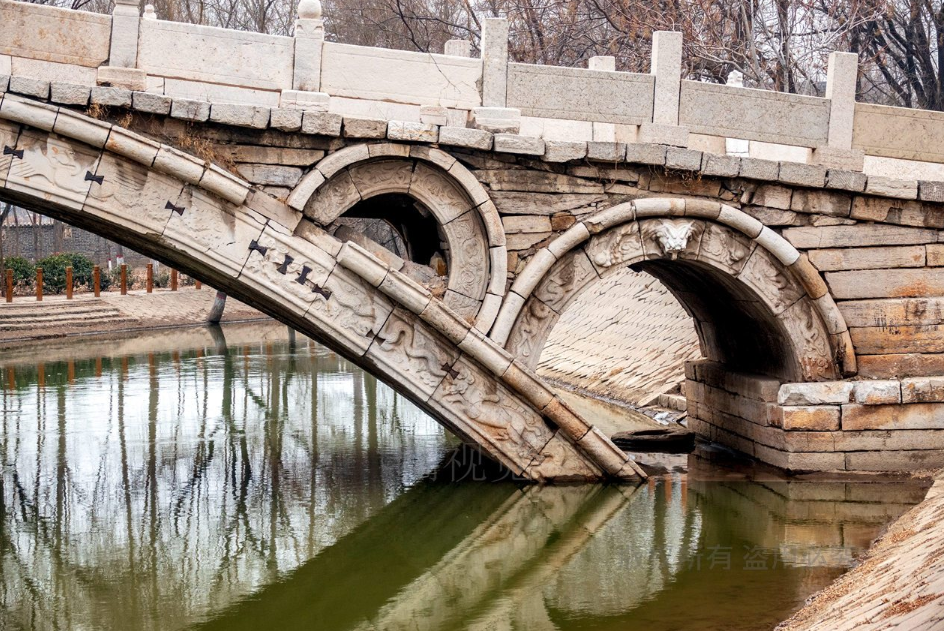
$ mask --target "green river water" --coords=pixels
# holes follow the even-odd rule
[[[923,496],[925,486],[899,481],[788,480],[706,448],[688,457],[656,458],[653,477],[641,487],[587,485],[539,488],[508,481],[485,481],[453,437],[404,398],[338,356],[304,338],[289,343],[284,327],[269,323],[141,334],[122,340],[74,339],[0,351],[0,629],[451,630],[707,630],[770,629],[851,565],[883,528]]]

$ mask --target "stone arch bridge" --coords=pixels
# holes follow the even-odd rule
[[[661,32],[649,76],[616,72],[607,58],[594,58],[589,70],[509,65],[503,20],[487,21],[481,60],[471,58],[462,42],[451,42],[448,55],[424,55],[325,43],[316,5],[303,1],[294,38],[279,38],[157,21],[121,0],[111,17],[1,1],[0,14],[0,198],[107,236],[196,276],[320,341],[382,378],[456,433],[519,476],[538,482],[641,478],[644,473],[598,429],[564,404],[533,370],[549,333],[568,304],[590,285],[626,267],[650,273],[670,290],[693,318],[705,359],[686,368],[690,426],[700,434],[789,471],[909,470],[944,465],[944,244],[944,183],[863,173],[870,164],[935,175],[944,120],[937,114],[855,104],[847,55],[832,56],[827,100],[683,81],[678,76],[681,39]],[[732,139],[762,143],[781,160],[731,155],[724,150]],[[397,255],[359,233],[379,221],[388,227]],[[441,279],[426,272],[431,259],[447,273]]]

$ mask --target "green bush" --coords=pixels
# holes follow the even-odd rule
[[[3,267],[6,269],[13,269],[14,284],[19,287],[28,287],[35,283],[35,266],[26,259],[22,257],[13,256],[15,257],[8,257],[3,260]]]
[[[71,266],[73,270],[73,287],[91,286],[92,281],[93,265],[90,259],[80,254],[70,253],[52,255],[40,260],[37,264],[43,271],[43,287],[44,293],[57,294],[63,293],[66,286],[66,268]]]
[[[102,292],[108,291],[114,283],[118,282],[114,276],[114,269],[110,271],[106,268],[102,268],[100,274],[100,288]]]
[[[86,286],[89,290],[93,289],[93,274],[94,264],[89,258],[81,254],[73,253],[68,253],[63,255],[70,258],[73,269],[73,281],[75,287]]]
[[[104,289],[113,287],[115,291],[120,291],[121,273],[121,269],[120,265],[116,265],[112,270],[103,276],[102,287]],[[132,268],[128,268],[127,273],[127,288],[130,292],[134,285],[134,277]],[[106,284],[105,277],[109,278],[108,279]]]
[[[167,271],[162,271],[154,275],[154,286],[157,288],[168,288],[170,285],[170,273]]]
[[[111,269],[111,271],[102,276],[102,290],[104,290],[107,284],[109,288],[114,287],[116,291],[121,289],[121,265],[117,265]],[[107,283],[105,281],[106,277],[108,279]]]

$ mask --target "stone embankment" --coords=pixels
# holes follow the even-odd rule
[[[46,296],[41,303],[25,297],[18,298],[12,303],[0,303],[0,346],[9,346],[24,340],[52,338],[103,333],[116,334],[123,331],[198,325],[203,324],[215,297],[215,291],[205,288],[201,290],[190,289],[176,292],[158,290],[151,294],[143,292],[131,292],[127,295],[104,293],[99,299],[87,293],[78,295],[72,300],[67,300],[62,296]],[[256,310],[233,299],[228,299],[222,322],[261,319],[267,318]]]
[[[944,471],[941,471],[925,500],[903,516],[873,546],[861,564],[811,599],[805,607],[778,627],[776,631],[853,631],[899,629],[911,631],[928,631],[944,628],[944,510]]]

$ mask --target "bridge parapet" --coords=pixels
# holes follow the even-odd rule
[[[355,46],[325,41],[319,2],[302,1],[293,38],[170,22],[140,16],[134,0],[120,0],[111,16],[1,0],[0,9],[0,75],[10,75],[35,97],[59,83],[131,89],[141,93],[139,100],[160,108],[166,97],[196,102],[176,107],[178,116],[212,116],[213,105],[239,104],[261,108],[256,124],[293,125],[297,117],[283,110],[328,113],[326,129],[339,126],[342,117],[517,133],[546,141],[565,142],[654,143],[724,152],[724,139],[743,139],[800,149],[788,154],[798,161],[862,171],[864,155],[944,164],[944,113],[855,103],[856,56],[833,52],[828,63],[826,98],[680,80],[681,40],[679,33],[655,33],[650,74],[618,72],[611,63],[598,58],[585,70],[508,62],[507,23],[500,19],[485,20],[480,59],[463,56],[468,47],[451,46],[448,54],[431,54]],[[106,105],[132,97],[118,90],[110,94],[70,90],[69,105],[84,105],[97,100]]]

